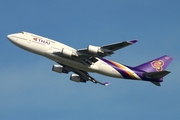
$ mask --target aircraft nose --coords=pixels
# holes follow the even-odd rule
[[[11,42],[12,38],[10,33],[8,36],[7,34],[7,37]]]
[[[13,43],[15,43],[13,44],[17,43],[17,38],[14,36],[17,34],[11,34],[7,35],[8,40]]]

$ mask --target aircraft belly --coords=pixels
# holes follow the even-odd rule
[[[121,78],[122,78],[122,75],[116,70],[112,67],[106,64],[100,62],[96,63],[99,65],[97,65],[99,69],[98,73],[101,74],[112,77]]]
[[[112,77],[121,78],[123,78],[121,74],[116,70],[112,67],[106,64],[102,64],[101,62],[97,62],[90,66],[88,66],[74,60],[73,60],[66,58],[61,57],[53,55],[53,58],[52,56],[50,57],[49,58],[61,64],[69,66],[74,68],[77,69],[89,72],[96,72],[100,74]]]

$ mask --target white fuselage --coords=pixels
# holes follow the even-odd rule
[[[122,78],[122,75],[116,70],[105,62],[98,58],[97,57],[98,61],[89,66],[86,65],[78,61],[71,59],[71,57],[63,57],[53,54],[53,52],[60,51],[64,48],[72,51],[75,53],[76,53],[76,49],[56,41],[41,36],[26,32],[22,32],[22,33],[11,34],[7,36],[10,41],[21,48],[34,53],[37,54],[44,56],[52,60],[64,65],[69,66],[73,68],[89,72],[94,72],[99,73],[104,75],[118,78]],[[126,68],[127,70],[129,69],[127,68]]]

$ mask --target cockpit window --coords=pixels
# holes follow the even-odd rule
[[[21,33],[24,34],[23,30]]]

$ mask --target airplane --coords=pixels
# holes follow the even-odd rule
[[[137,40],[133,40],[127,41],[101,46],[88,45],[87,48],[80,49],[76,49],[64,44],[48,38],[42,36],[27,32],[21,32],[7,35],[7,37],[12,43],[21,48],[28,51],[45,57],[56,62],[58,64],[53,64],[52,71],[59,73],[65,73],[74,72],[70,76],[70,80],[77,82],[82,82],[86,83],[88,81],[106,86],[110,84],[109,82],[102,83],[91,76],[88,72],[96,73],[116,78],[131,79],[131,80],[146,81],[150,82],[157,86],[160,86],[160,83],[163,82],[163,77],[170,73],[170,71],[165,70],[170,63],[173,59],[173,58],[167,55],[160,57],[135,67],[132,67],[109,60],[103,57],[112,55],[115,51],[123,48],[133,44],[137,42]]]

